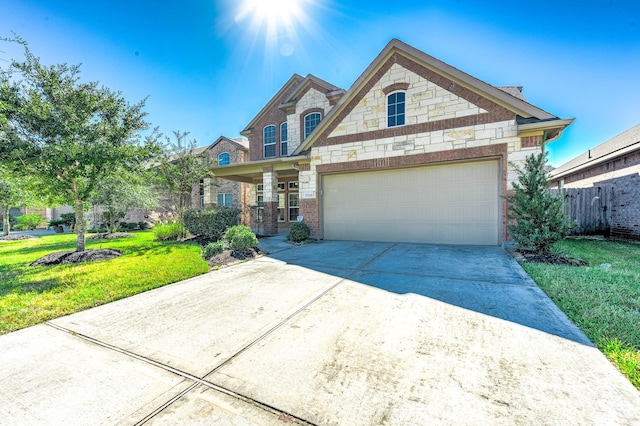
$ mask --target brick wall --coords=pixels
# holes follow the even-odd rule
[[[611,210],[611,234],[620,237],[640,239],[640,150],[639,150],[576,172],[563,177],[565,188],[583,188],[595,186],[613,188],[613,196]],[[551,183],[552,188],[558,188],[560,179],[554,179]]]

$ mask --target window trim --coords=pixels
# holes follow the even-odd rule
[[[299,193],[297,192],[291,192],[287,194],[287,217],[289,222],[297,222],[297,218],[300,214],[300,200]],[[293,196],[294,194],[297,198],[297,205],[292,207],[291,202],[291,196]],[[297,214],[296,214],[294,219],[292,221],[291,214],[292,209],[296,209],[297,210]]]
[[[218,154],[218,164],[219,166],[224,165],[229,165],[230,163],[230,153],[228,152],[222,152]],[[226,153],[227,162],[223,164],[222,164],[221,160],[221,156],[225,155]]]
[[[288,156],[288,125],[286,121],[280,124],[280,155],[283,156]],[[283,130],[284,127],[284,132]],[[283,137],[284,134],[284,139]]]
[[[276,145],[276,126],[272,124],[268,125],[263,128],[263,136],[262,140],[263,144],[263,158],[272,158],[277,156]],[[269,128],[273,128],[273,142],[269,143],[267,143],[266,139],[266,135],[267,129],[271,129]],[[267,147],[271,148],[272,146],[274,154],[272,155],[267,156]]]
[[[386,110],[387,124],[387,128],[391,128],[400,127],[406,125],[406,90],[396,90],[390,92],[386,94]],[[389,112],[390,103],[389,101],[391,96],[398,94],[398,93],[402,93],[404,96],[403,102],[404,110],[402,114],[403,124],[398,124],[390,125],[391,114]],[[397,119],[400,115],[396,112],[393,116],[397,124]],[[398,106],[398,101],[394,105]]]
[[[222,206],[231,207],[233,206],[233,193],[218,193],[216,199],[218,206]],[[222,196],[222,200],[223,202],[224,203],[220,204],[220,196]],[[230,198],[230,203],[227,203],[227,197]]]
[[[316,113],[320,115],[320,120],[316,126],[317,127],[322,121],[324,117],[324,110],[321,108],[311,108],[304,111],[299,115],[300,123],[300,139],[302,140],[306,139],[305,132],[305,118],[310,115]],[[313,132],[312,130],[309,134]]]

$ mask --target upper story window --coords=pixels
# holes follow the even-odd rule
[[[287,156],[288,154],[288,131],[287,122],[283,122],[280,126],[280,140],[281,156]]]
[[[230,163],[230,154],[226,152],[225,152],[218,154],[218,165],[222,166],[223,165],[229,165]]]
[[[264,128],[263,133],[264,158],[272,157],[276,156],[276,125],[269,125]]]
[[[320,123],[321,119],[321,114],[319,113],[310,113],[304,117],[304,138],[306,139],[309,134],[314,130],[316,126]]]
[[[394,92],[387,96],[388,127],[400,126],[405,124],[405,99],[406,95],[405,92]]]

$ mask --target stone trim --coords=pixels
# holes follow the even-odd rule
[[[314,143],[314,146],[326,146],[402,135],[476,125],[502,121],[515,120],[517,114],[470,90],[398,53],[394,53],[371,77],[327,126],[323,130]],[[435,84],[440,87],[444,88],[459,97],[489,112],[488,113],[451,119],[447,119],[368,132],[329,138],[330,134],[349,114],[384,75],[395,63]]]
[[[400,83],[395,83],[388,86],[382,89],[382,92],[386,95],[387,95],[392,92],[397,91],[407,91],[410,85],[409,83],[399,82]]]

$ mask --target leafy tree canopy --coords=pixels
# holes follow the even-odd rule
[[[13,60],[8,70],[3,71],[3,84],[0,93],[0,114],[5,137],[0,148],[0,159],[16,167],[28,168],[40,179],[42,192],[56,195],[60,201],[73,206],[76,213],[78,239],[77,250],[84,251],[84,224],[83,213],[99,182],[122,168],[136,171],[159,151],[155,133],[144,139],[139,132],[148,128],[143,110],[144,100],[131,106],[119,92],[114,92],[96,82],[85,83],[80,81],[80,70],[78,65],[61,64],[49,66],[42,65],[37,57],[32,54],[24,41],[18,40],[24,45],[25,57],[23,61]]]

